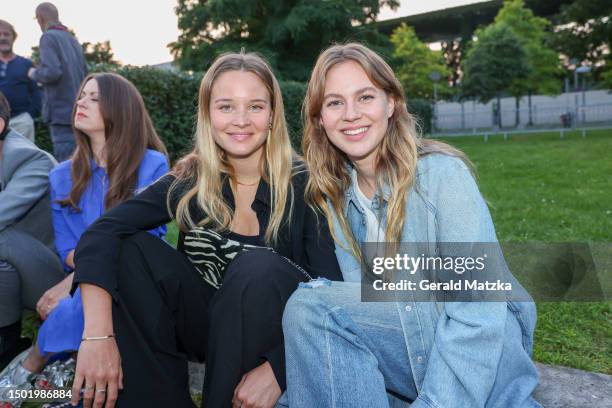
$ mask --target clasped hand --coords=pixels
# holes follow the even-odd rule
[[[250,371],[244,375],[235,390],[232,402],[232,408],[273,408],[280,397],[282,392],[279,386],[271,366],[269,362],[266,362]]]

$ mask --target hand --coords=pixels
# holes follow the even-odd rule
[[[36,71],[36,68],[32,67],[28,70],[27,76],[31,79],[33,79],[34,72]]]
[[[71,404],[76,405],[80,398],[80,392],[83,387],[83,408],[91,408],[93,403],[93,408],[101,408],[106,400],[105,408],[113,408],[116,402],[119,389],[123,389],[123,376],[119,351],[114,338],[100,340],[83,341],[78,352],[76,370],[72,390]]]
[[[232,405],[233,408],[272,408],[281,396],[282,392],[269,362],[266,362],[245,374],[235,390]]]
[[[47,290],[39,300],[36,306],[36,310],[42,319],[44,320],[58,304],[60,300],[68,296],[72,285],[73,277],[74,273],[70,273],[61,282]]]

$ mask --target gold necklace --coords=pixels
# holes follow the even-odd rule
[[[254,182],[249,184],[245,183],[242,183],[237,180],[234,180],[236,184],[244,186],[253,186],[259,184],[260,180],[259,178],[258,180]]]

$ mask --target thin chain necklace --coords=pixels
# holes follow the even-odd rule
[[[235,179],[234,182],[239,185],[244,186],[253,186],[259,184],[260,180],[261,179],[256,179],[258,180],[252,183],[242,183]]]

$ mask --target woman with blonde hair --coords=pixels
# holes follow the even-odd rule
[[[389,65],[377,54],[363,45],[352,43],[330,47],[320,55],[311,75],[304,106],[305,132],[303,142],[304,156],[311,174],[306,191],[308,201],[326,215],[336,244],[336,253],[345,282],[318,281],[302,285],[289,299],[283,319],[287,364],[288,398],[290,407],[385,407],[398,398],[415,407],[536,407],[531,394],[537,384],[537,372],[530,358],[535,322],[535,306],[527,294],[520,301],[445,301],[454,297],[428,299],[425,293],[391,291],[376,297],[367,288],[377,288],[367,266],[362,276],[362,265],[376,265],[369,251],[380,254],[370,243],[383,243],[384,255],[394,257],[402,247],[416,246],[419,256],[458,254],[453,248],[466,244],[471,251],[481,246],[494,250],[499,247],[490,214],[474,180],[469,162],[462,152],[444,143],[422,139],[418,134],[414,117],[408,112],[402,88]],[[507,270],[501,256],[484,268],[487,275]],[[401,278],[400,266],[390,268]]]
[[[135,406],[193,406],[189,393],[187,359],[206,360],[203,405],[209,407],[245,406],[273,407],[285,386],[285,364],[281,321],[284,304],[299,283],[318,276],[341,280],[331,237],[325,223],[317,223],[315,213],[304,204],[305,173],[290,145],[279,84],[265,61],[258,55],[241,53],[219,56],[205,74],[200,86],[194,151],[178,162],[171,172],[134,198],[114,208],[87,230],[76,249],[74,283],[81,288],[85,321],[73,389],[73,403],[77,401],[82,387],[85,405],[96,404]],[[178,252],[143,231],[167,223],[175,219],[180,229]]]

